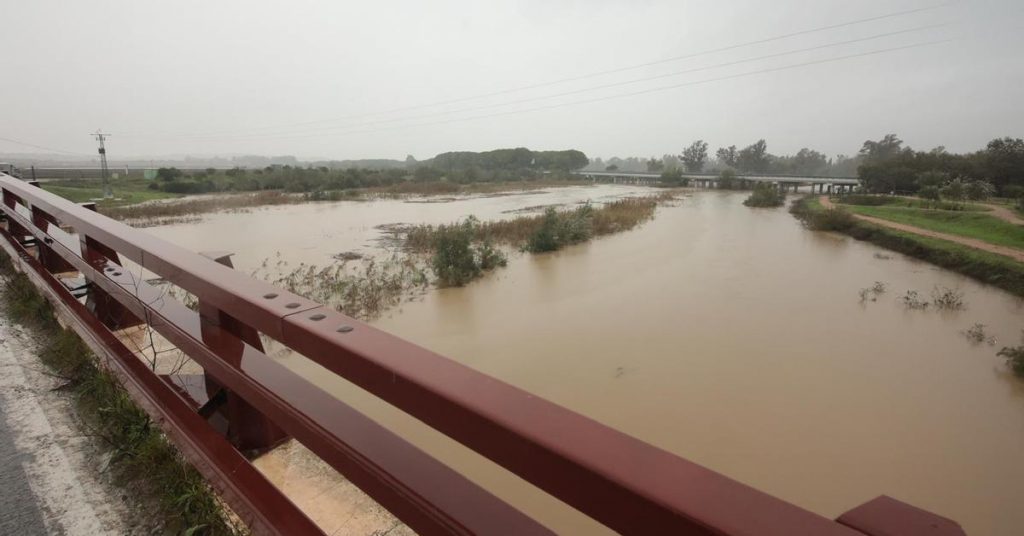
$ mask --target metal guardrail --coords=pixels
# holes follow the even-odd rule
[[[239,273],[212,258],[193,253],[8,176],[1,175],[4,248],[18,255],[26,272],[71,321],[73,327],[119,375],[135,397],[255,533],[282,534],[320,533],[312,522],[252,466],[242,452],[262,451],[291,435],[412,528],[421,534],[550,534],[550,530],[265,355],[258,334],[272,338],[479,453],[601,523],[623,534],[763,535],[880,535],[897,521],[918,531],[907,535],[963,534],[954,522],[884,497],[860,506],[833,521],[766,494],[297,295]],[[116,338],[115,329],[145,323],[204,367],[206,392],[194,394],[173,378],[157,376]],[[124,268],[121,255],[199,298],[199,310],[194,312]],[[60,273],[78,271],[88,282],[84,305],[61,281]],[[229,426],[219,434],[209,419],[215,413],[227,418]]]

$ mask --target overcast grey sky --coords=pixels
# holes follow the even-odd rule
[[[104,1],[0,0],[0,137],[66,151],[96,154],[89,132],[99,128],[111,133],[110,157],[181,154],[256,154],[338,158],[428,158],[441,151],[523,146],[538,149],[579,148],[591,156],[675,154],[693,139],[704,138],[713,148],[767,138],[769,151],[781,155],[806,146],[831,154],[855,152],[864,140],[895,132],[917,149],[943,145],[954,151],[974,150],[995,136],[1024,136],[1024,5],[1018,0],[943,3],[936,1],[609,1],[527,0],[506,3],[463,0],[408,1]],[[703,52],[812,29],[936,5],[942,7],[708,53]],[[683,59],[519,91],[508,90],[690,55]],[[0,139],[0,153],[38,151]],[[925,45],[847,59],[841,57],[919,44]]]

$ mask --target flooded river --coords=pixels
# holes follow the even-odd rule
[[[1024,306],[1013,296],[935,267],[843,236],[806,231],[784,209],[748,209],[742,193],[698,192],[674,206],[659,208],[656,218],[638,229],[545,255],[512,255],[508,266],[463,288],[435,290],[376,321],[375,325],[769,493],[831,518],[883,493],[957,520],[973,535],[1017,535],[1024,526],[1024,381],[1014,378],[995,354],[1002,344],[1017,344],[1024,324]],[[471,213],[484,220],[511,216],[507,211],[532,206],[629,195],[645,189],[605,185],[439,203],[351,202],[276,207],[207,217],[201,222],[146,230],[195,250],[234,250],[236,266],[247,271],[278,251],[291,260],[325,265],[336,252],[355,250],[371,254],[379,245],[379,224],[451,221]],[[303,359],[284,358],[294,368],[563,534],[595,534],[601,528],[502,470]],[[910,289],[928,296],[936,285],[962,290],[968,309],[958,312],[907,310],[897,299]],[[961,332],[981,322],[999,343],[971,345]],[[880,280],[887,292],[861,303],[858,292]],[[345,517],[352,505],[336,505]]]

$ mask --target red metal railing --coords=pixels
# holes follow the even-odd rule
[[[415,530],[424,534],[545,534],[551,531],[268,357],[259,345],[259,332],[283,344],[459,442],[612,529],[629,534],[816,535],[880,534],[895,520],[920,530],[906,534],[962,534],[955,523],[890,499],[871,501],[833,521],[761,492],[316,303],[240,273],[215,260],[180,248],[13,178],[0,176],[6,225],[4,248],[18,254],[31,276],[72,321],[73,326],[121,376],[134,396],[256,532],[288,534],[316,532],[314,525],[237,450],[265,449],[287,435],[295,438]],[[114,337],[113,330],[145,322],[204,368],[207,398],[196,396],[172,378],[158,377]],[[123,268],[120,255],[199,297],[199,312],[192,311]],[[80,272],[89,283],[85,305],[54,275],[70,270]],[[219,435],[206,418],[216,411],[228,418],[229,428]]]

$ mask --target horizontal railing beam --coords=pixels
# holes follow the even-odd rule
[[[84,209],[54,195],[9,178],[0,178],[0,187],[53,215],[57,220],[98,241],[244,323],[260,331],[481,454],[607,526],[624,533],[718,534],[767,536],[801,534],[852,536],[856,531],[733,480],[510,385],[291,293],[245,276],[194,253]],[[250,394],[246,400],[253,405],[270,394]]]
[[[56,225],[50,224],[43,229],[28,228],[40,240],[50,240],[56,252],[135,315],[192,358],[212,376],[248,402],[418,532],[424,534],[550,534],[549,530],[420,450],[233,335],[210,324],[203,324],[199,315],[123,267],[111,262],[99,264],[87,262],[73,246],[77,243]],[[235,348],[233,355],[220,354],[210,346]],[[9,217],[20,222],[24,217],[8,212]],[[203,340],[216,340],[218,344],[208,345]]]
[[[305,534],[324,534],[317,526],[222,437],[213,430],[171,387],[156,376],[109,330],[5,230],[0,229],[0,245],[36,286],[61,313],[62,317],[101,359],[108,370],[112,370],[136,402],[167,435],[193,465],[256,535]]]

